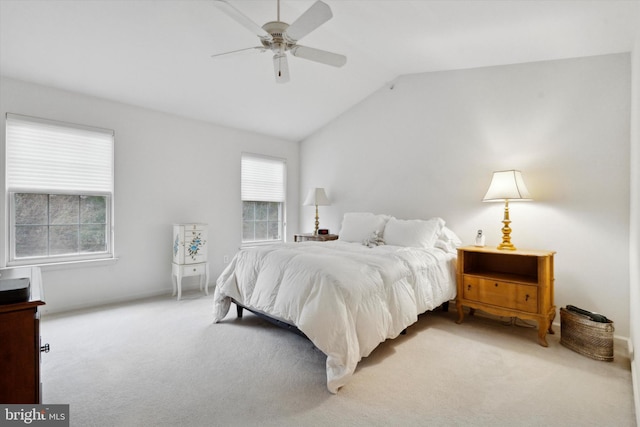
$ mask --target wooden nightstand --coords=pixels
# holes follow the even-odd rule
[[[538,322],[538,343],[547,348],[546,333],[554,334],[552,323],[556,314],[556,308],[554,304],[554,251],[534,250],[517,250],[513,251],[482,247],[468,246],[458,248],[457,273],[457,294],[456,305],[459,317],[456,323],[461,323],[464,317],[463,306],[471,307],[471,315],[476,308],[500,316],[506,316],[534,320]]]
[[[315,235],[312,233],[307,233],[303,234],[294,234],[294,242],[313,241],[328,241],[337,240],[339,236],[332,234],[321,234]]]

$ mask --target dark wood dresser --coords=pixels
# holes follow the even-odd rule
[[[30,297],[28,301],[0,305],[0,403],[7,404],[14,404],[41,403],[40,366],[40,350],[39,314],[38,307],[45,304],[43,300],[41,286],[39,281],[32,281],[30,288]]]

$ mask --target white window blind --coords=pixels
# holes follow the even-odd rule
[[[113,169],[114,131],[59,123],[51,121],[7,113],[6,128],[6,184],[8,192],[26,191],[49,192],[71,192],[104,193],[113,194]]]
[[[241,181],[241,199],[244,201],[254,201],[285,202],[285,161],[281,159],[263,157],[252,155],[242,154]]]

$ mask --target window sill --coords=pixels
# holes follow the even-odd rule
[[[284,241],[282,240],[272,240],[268,241],[249,242],[241,244],[241,249],[259,246],[266,246],[275,244],[284,243]]]
[[[118,258],[113,257],[111,258],[104,258],[84,260],[70,261],[48,263],[16,264],[8,266],[6,268],[34,267],[38,267],[43,271],[51,271],[62,270],[72,268],[98,267],[114,265],[118,260]]]

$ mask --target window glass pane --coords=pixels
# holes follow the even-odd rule
[[[15,249],[17,257],[46,256],[47,254],[48,235],[46,226],[15,226]]]
[[[269,205],[269,212],[268,217],[269,221],[278,221],[279,219],[279,206],[281,203],[274,202],[270,202]]]
[[[48,195],[44,194],[35,194],[17,193],[15,196],[15,225],[30,224],[36,224],[43,225],[48,223]]]
[[[280,239],[279,227],[279,223],[277,222],[269,222],[268,225],[268,238],[271,240],[275,240]]]
[[[50,242],[49,245],[49,255],[55,255],[72,254],[78,252],[78,225],[53,225],[49,227]]]
[[[77,224],[79,217],[79,197],[76,195],[50,195],[49,202],[49,218],[50,224],[57,224],[61,225],[70,224]]]
[[[267,222],[265,221],[256,221],[255,224],[255,240],[267,240]]]
[[[252,241],[256,239],[254,239],[255,233],[255,222],[251,221],[243,221],[243,241]]]
[[[269,203],[267,202],[256,202],[256,212],[255,217],[256,221],[266,221],[268,218],[268,209]]]
[[[106,207],[107,209],[106,197],[100,196],[80,196],[80,224],[106,224]]]
[[[245,201],[243,204],[243,241],[248,242],[270,240],[282,240],[282,209],[283,203],[275,202],[249,202]]]
[[[104,225],[94,224],[90,225],[80,225],[80,252],[102,252],[106,250],[106,230]]]
[[[255,203],[250,201],[244,201],[243,204],[243,220],[249,221],[253,221],[255,218]]]
[[[107,223],[109,202],[107,196],[91,196],[77,195],[16,193],[13,198],[15,215],[16,219],[20,218],[23,224],[14,224],[13,231],[15,235],[15,259],[37,257],[44,257],[77,255],[108,252],[108,232],[109,228]],[[39,224],[33,224],[32,221],[43,221]]]

